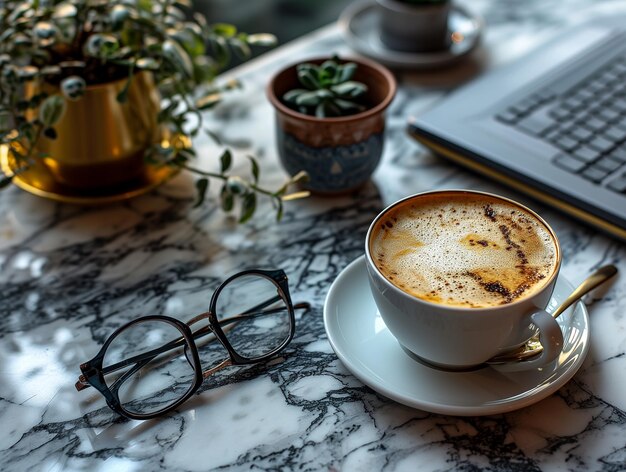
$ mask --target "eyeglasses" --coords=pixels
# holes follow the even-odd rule
[[[310,309],[309,303],[292,304],[288,288],[287,275],[281,270],[247,270],[234,275],[223,282],[212,295],[208,311],[194,317],[186,323],[170,317],[157,315],[141,317],[118,328],[106,341],[96,356],[80,366],[82,374],[75,386],[79,391],[92,386],[104,396],[109,407],[122,416],[132,419],[150,419],[164,414],[176,408],[196,392],[206,378],[226,367],[264,362],[270,359],[286,347],[294,336],[295,328],[294,309]],[[192,332],[191,326],[204,321],[209,323]],[[229,357],[223,360],[223,351],[219,345],[227,350]],[[213,367],[203,371],[201,365]]]

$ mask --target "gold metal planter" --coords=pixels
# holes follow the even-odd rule
[[[188,145],[185,137],[170,137],[162,130],[157,121],[160,105],[158,92],[150,74],[143,72],[135,75],[130,85],[126,102],[118,103],[117,96],[126,84],[126,79],[104,84],[90,86],[79,100],[66,102],[66,109],[61,119],[54,126],[57,132],[57,138],[53,140],[46,137],[41,138],[35,152],[49,156],[36,160],[36,164],[14,178],[14,183],[25,190],[38,195],[62,201],[78,203],[100,203],[124,199],[149,190],[170,177],[175,171],[167,167],[155,168],[145,163],[144,152],[152,143],[163,142],[170,145]],[[0,162],[5,173],[11,175],[17,166],[4,146],[0,153]],[[60,93],[50,85],[44,85],[44,90],[50,94]],[[33,88],[26,93],[37,92]]]

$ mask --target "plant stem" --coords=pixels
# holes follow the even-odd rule
[[[225,175],[206,171],[201,170],[194,167],[189,166],[185,164],[177,164],[182,168],[191,172],[207,177],[217,178],[223,181],[227,181],[229,177]],[[274,198],[279,198],[274,192],[269,191],[257,186],[258,185],[248,182],[247,181],[247,185],[254,191]]]

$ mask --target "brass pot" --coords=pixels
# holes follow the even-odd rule
[[[136,178],[145,172],[144,153],[149,146],[161,140],[161,131],[156,118],[160,109],[160,97],[151,73],[139,72],[131,79],[126,102],[120,103],[116,98],[126,84],[127,79],[87,87],[84,95],[75,101],[66,100],[66,109],[62,117],[54,126],[58,137],[52,140],[42,135],[35,152],[44,154],[43,163],[55,180],[65,186],[82,189],[94,189],[118,185]],[[60,89],[49,84],[45,84],[40,87],[49,94],[58,94]],[[31,89],[27,94],[36,91]]]

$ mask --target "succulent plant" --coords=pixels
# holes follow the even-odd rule
[[[357,68],[357,64],[351,62],[341,63],[336,56],[320,65],[309,63],[301,63],[296,67],[299,82],[304,87],[290,90],[283,95],[282,99],[287,105],[303,114],[312,115],[320,118],[350,115],[364,111],[367,107],[362,101],[368,89],[367,85],[351,80]]]
[[[229,63],[233,53],[243,58],[250,57],[250,45],[271,46],[276,42],[271,34],[247,34],[226,23],[209,24],[203,15],[193,12],[189,0],[0,0],[0,143],[8,145],[18,166],[13,175],[0,176],[0,188],[7,187],[15,175],[26,170],[40,156],[36,151],[38,139],[43,135],[51,139],[56,137],[54,126],[64,112],[65,100],[79,100],[88,86],[126,78],[126,85],[116,99],[124,103],[129,85],[137,71],[146,70],[153,74],[163,100],[158,122],[192,138],[204,130],[202,111],[211,109],[221,100],[223,93],[238,87],[236,80],[217,86],[213,79]],[[234,199],[241,198],[241,221],[248,219],[254,211],[257,192],[269,196],[277,206],[280,215],[287,185],[274,192],[258,187],[259,168],[257,162],[251,157],[251,179],[245,179],[228,174],[232,155],[228,149],[220,156],[220,172],[203,172],[189,165],[195,154],[194,148],[165,148],[155,145],[149,152],[149,157],[165,165],[186,169],[201,175],[197,183],[199,205],[204,199],[210,178],[221,180],[223,185],[221,193],[223,210],[231,211]],[[23,96],[24,84],[32,81],[45,81],[59,86],[59,94],[40,93],[28,99]]]

